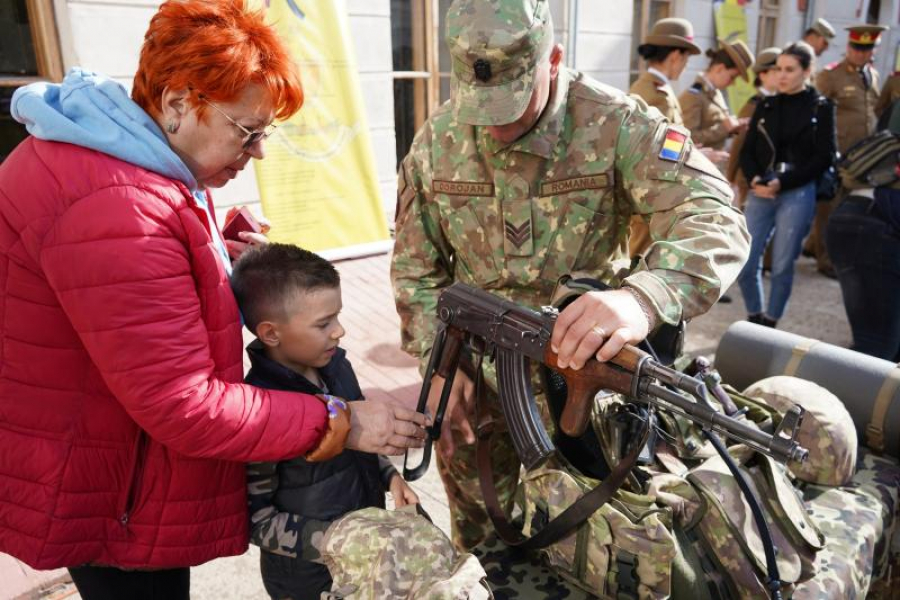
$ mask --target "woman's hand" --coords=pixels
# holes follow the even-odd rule
[[[252,247],[265,245],[269,243],[267,238],[264,234],[245,231],[237,233],[242,241],[232,240],[228,239],[224,240],[228,253],[232,260],[236,260],[247,250]]]
[[[261,218],[256,220],[260,227],[260,233],[248,232],[239,232],[238,236],[241,240],[234,240],[228,239],[224,240],[228,253],[232,260],[237,260],[245,251],[251,247],[268,244],[267,234],[271,228],[269,221],[265,218]],[[240,207],[232,207],[227,211],[224,222],[227,223],[240,211]]]
[[[389,491],[393,496],[395,508],[400,508],[409,505],[419,504],[419,499],[417,495],[408,483],[401,477],[399,473],[395,473],[392,477],[389,484]]]
[[[347,448],[375,454],[394,455],[401,455],[409,448],[418,448],[423,446],[426,435],[424,427],[431,422],[422,414],[390,402],[372,401],[351,401],[351,428],[345,444]]]
[[[754,178],[752,185],[753,194],[761,198],[774,199],[780,190],[781,186],[780,180],[776,178],[771,180],[766,184],[760,184],[758,178]]]

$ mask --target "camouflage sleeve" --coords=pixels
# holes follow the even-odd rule
[[[274,497],[278,484],[277,463],[273,462],[248,463],[247,475],[250,521],[250,542],[269,552],[289,557],[313,561],[320,558],[319,549],[325,530],[331,525],[331,521],[322,521],[287,512],[279,512],[274,503]]]
[[[691,318],[708,310],[735,280],[748,255],[749,237],[743,215],[731,205],[732,193],[730,186],[713,164],[695,148],[684,130],[637,111],[621,126],[616,151],[616,168],[619,181],[635,212],[650,216],[649,227],[653,242],[645,257],[624,283],[640,291],[652,304],[659,318],[670,323]],[[673,140],[683,139],[683,147]]]
[[[422,190],[421,180],[430,163],[429,146],[422,141],[430,135],[427,124],[418,134],[409,153],[400,166],[398,177],[398,198],[395,226],[395,240],[391,270],[396,306],[401,322],[401,346],[404,351],[421,359],[424,367],[436,327],[435,316],[437,299],[442,289],[452,283],[451,250],[443,235],[437,207],[429,202]]]

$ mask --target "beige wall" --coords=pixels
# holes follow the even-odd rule
[[[144,31],[159,2],[154,0],[54,0],[66,67],[78,65],[107,74],[129,86],[135,68]],[[395,159],[390,12],[390,0],[345,0],[376,161],[383,206],[387,218],[391,218],[395,202]],[[627,88],[631,41],[633,0],[550,0],[556,22],[558,42],[566,42],[562,14],[577,4],[574,66],[604,82],[622,88]],[[846,39],[843,27],[856,21],[857,2],[842,0],[810,0],[815,15],[829,19],[839,31],[838,40],[822,59],[819,66],[841,58]],[[712,0],[675,0],[674,14],[691,20],[695,28],[697,43],[704,49],[715,43]],[[248,169],[236,180],[216,194],[218,205],[247,204],[258,207],[259,196],[253,171]],[[784,44],[800,37],[805,25],[805,15],[799,12],[795,0],[782,0],[777,43]],[[875,62],[883,74],[892,71],[894,51],[900,35],[892,31],[887,33]],[[676,86],[680,92],[707,63],[703,55],[692,58],[685,73]],[[751,48],[755,48],[759,0],[747,6],[748,30]],[[897,0],[882,0],[882,23],[897,23]]]

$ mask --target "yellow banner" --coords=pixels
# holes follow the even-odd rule
[[[725,0],[716,3],[714,10],[716,33],[719,39],[730,42],[740,39],[749,45],[747,33],[747,20],[744,8],[740,6],[737,0]],[[747,82],[740,78],[736,79],[734,83],[725,90],[732,113],[737,114],[744,105],[757,91],[752,84],[753,76],[752,70],[748,74],[751,82]]]
[[[285,41],[299,67],[305,98],[303,106],[297,115],[279,126],[266,145],[266,160],[254,161],[264,213],[273,225],[269,236],[273,241],[293,243],[333,259],[388,251],[391,244],[379,191],[375,163],[348,26],[345,6],[343,0],[268,0],[267,17]]]

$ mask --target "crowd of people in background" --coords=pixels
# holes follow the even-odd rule
[[[710,63],[679,96],[672,85],[685,70],[690,56],[700,54],[689,20],[668,17],[655,23],[637,50],[647,67],[629,90],[661,111],[671,123],[688,128],[695,144],[720,168],[734,188],[736,205],[744,211],[752,239],[750,257],[737,280],[749,321],[774,328],[784,315],[791,294],[795,265],[800,253],[815,258],[818,273],[839,280],[854,339],[852,348],[894,361],[900,359],[900,304],[892,300],[900,289],[900,253],[896,252],[900,239],[893,189],[884,185],[859,201],[860,192],[839,186],[838,162],[855,145],[891,125],[892,106],[900,96],[900,74],[893,74],[882,88],[872,63],[883,25],[848,26],[845,58],[820,68],[815,62],[838,36],[826,19],[815,20],[800,40],[783,47],[765,48],[755,57],[741,40],[718,40],[717,47],[706,50]],[[723,93],[739,77],[747,80],[752,72],[757,92],[734,114]],[[632,219],[630,245],[631,256],[640,256],[651,244],[645,225],[638,215]],[[763,283],[764,271],[771,273],[768,300]],[[836,225],[830,226],[830,216],[840,206]],[[829,253],[841,254],[836,268]],[[900,116],[896,116],[893,130],[900,131]]]

